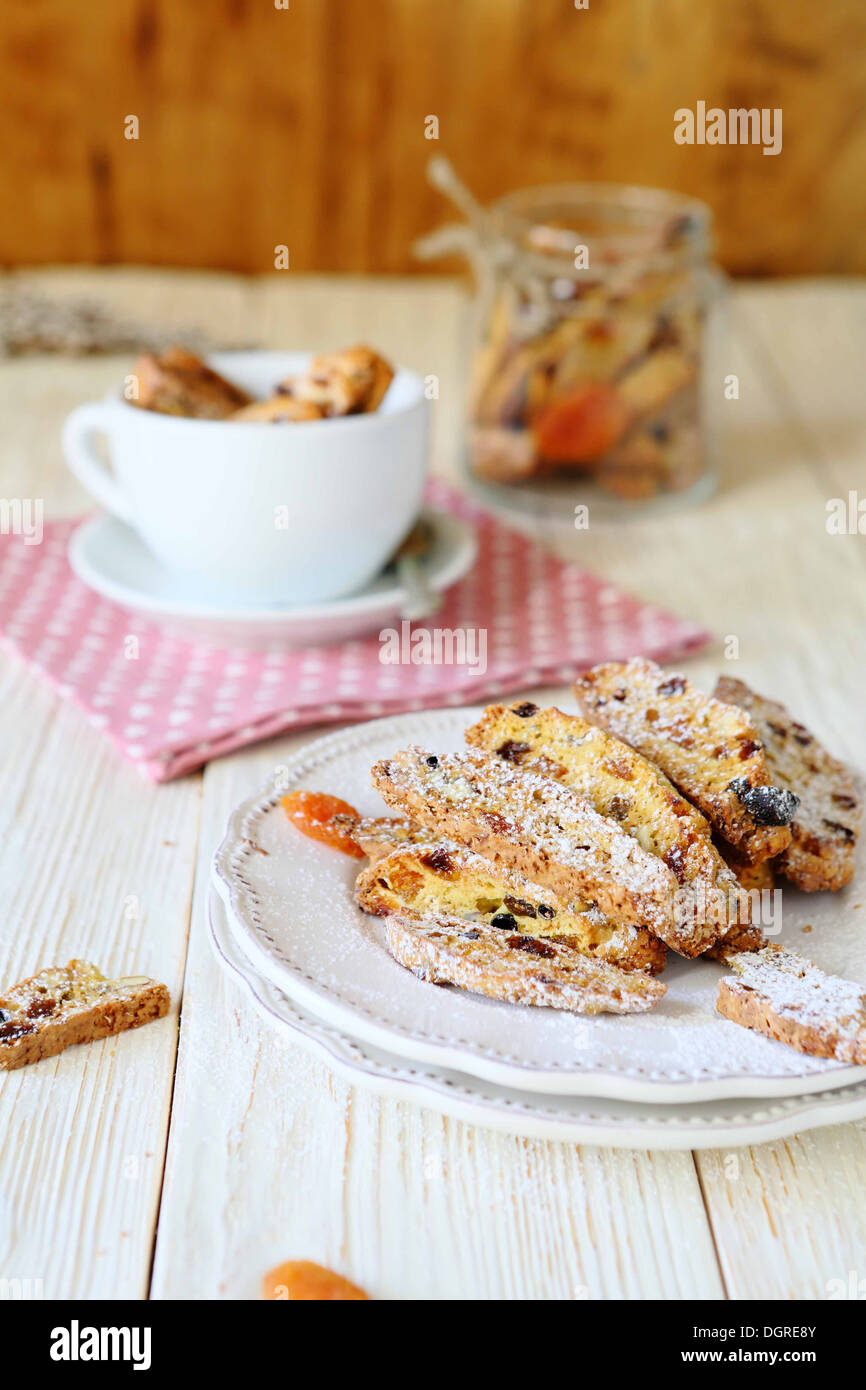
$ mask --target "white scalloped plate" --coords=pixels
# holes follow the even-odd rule
[[[693,1104],[640,1106],[624,1101],[570,1097],[537,1097],[450,1072],[421,1066],[358,1042],[301,1010],[253,968],[229,929],[225,905],[213,888],[208,902],[211,942],[221,964],[247,988],[259,1013],[296,1043],[313,1052],[344,1080],[390,1098],[423,1105],[463,1121],[526,1137],[625,1148],[680,1149],[725,1148],[768,1142],[810,1129],[857,1120],[866,1116],[866,1084],[800,1097],[765,1101],[721,1100]]]
[[[805,1056],[721,1018],[715,1011],[716,989],[724,968],[710,961],[688,962],[671,955],[665,977],[669,992],[649,1014],[588,1018],[553,1010],[507,1005],[457,990],[432,987],[397,965],[386,951],[381,921],[361,914],[351,898],[357,862],[302,836],[289,825],[278,802],[283,789],[299,787],[335,793],[368,814],[386,809],[368,783],[371,763],[410,742],[441,751],[462,747],[463,733],[478,711],[451,709],[400,715],[343,730],[304,747],[281,768],[279,791],[272,786],[242,804],[232,815],[215,861],[215,882],[229,910],[229,922],[242,949],[256,969],[300,1006],[336,1029],[404,1058],[458,1071],[525,1092],[595,1096],[654,1103],[676,1103],[745,1096],[787,1096],[851,1085],[866,1079],[866,1069]],[[803,895],[785,887],[783,939],[830,972],[857,979],[864,956],[866,913],[855,909],[866,897],[866,875],[860,862],[855,883],[842,894]]]

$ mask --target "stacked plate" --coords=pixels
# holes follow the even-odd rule
[[[287,788],[302,787],[336,794],[366,813],[383,812],[368,779],[372,763],[410,742],[441,751],[463,747],[463,732],[480,711],[463,709],[407,714],[354,727],[309,744],[280,769],[279,780],[235,810],[216,856],[210,906],[211,935],[217,955],[272,1023],[317,1052],[346,1080],[474,1122],[522,1135],[620,1147],[687,1149],[751,1144],[866,1116],[866,1069],[807,1057],[729,1022],[714,1011],[721,966],[708,961],[688,962],[669,955],[666,997],[648,1014],[588,1018],[553,1010],[511,1006],[449,988],[435,988],[398,966],[386,951],[381,922],[358,911],[351,892],[359,862],[297,834],[279,805]],[[866,876],[859,865],[854,884],[844,894],[804,896],[785,888],[780,937],[830,972],[857,979],[863,952],[862,901],[866,901]]]

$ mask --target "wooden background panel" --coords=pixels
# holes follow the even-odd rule
[[[732,271],[752,273],[866,270],[866,180],[866,9],[860,0],[701,0],[589,0],[585,11],[564,0],[212,0],[206,5],[177,5],[168,0],[6,0],[0,21],[0,185],[9,214],[0,224],[0,263],[135,262],[259,271],[273,268],[275,245],[289,246],[292,270],[412,271],[411,241],[446,214],[444,203],[425,183],[424,168],[431,151],[447,151],[482,198],[493,198],[515,185],[580,178],[621,179],[674,187],[706,198],[718,213],[722,260]],[[784,149],[774,158],[755,147],[678,146],[673,140],[673,111],[701,100],[720,106],[782,107]],[[124,117],[139,117],[140,139],[124,139]],[[439,118],[438,144],[423,136],[428,115]]]

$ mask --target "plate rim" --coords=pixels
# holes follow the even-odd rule
[[[340,1033],[313,1015],[299,1012],[295,1003],[256,970],[231,933],[228,910],[214,883],[210,883],[207,898],[207,925],[211,947],[224,970],[243,985],[260,1017],[291,1035],[292,1041],[322,1061],[348,1085],[359,1085],[379,1096],[419,1105],[461,1121],[504,1133],[548,1141],[601,1145],[612,1148],[684,1151],[772,1142],[800,1132],[866,1117],[866,1082],[793,1097],[769,1098],[774,1113],[736,1116],[693,1116],[679,1123],[676,1116],[659,1117],[650,1103],[641,1111],[639,1102],[625,1102],[636,1106],[635,1117],[581,1115],[567,1118],[552,1111],[556,1096],[546,1097],[546,1113],[531,1092],[522,1096],[525,1109],[479,1096],[473,1089],[474,1077],[461,1075],[462,1089],[443,1077],[404,1074],[406,1060],[395,1054],[390,1074],[352,1037]],[[234,945],[235,958],[226,952],[226,938]],[[262,985],[278,998],[266,999]]]
[[[67,542],[67,558],[76,577],[90,589],[109,601],[141,614],[189,621],[271,627],[277,624],[288,628],[320,619],[360,619],[381,611],[397,611],[406,593],[396,576],[391,587],[295,608],[191,603],[184,600],[149,596],[142,591],[129,589],[93,567],[86,555],[86,545],[102,527],[123,526],[135,535],[134,529],[107,512],[96,512],[74,528]],[[470,570],[478,555],[478,538],[471,522],[441,507],[427,504],[422,507],[417,519],[429,521],[443,538],[449,552],[443,556],[438,569],[428,576],[431,589],[438,594],[451,587]],[[136,536],[137,543],[143,546],[144,542]]]
[[[251,841],[243,827],[253,816],[274,811],[282,794],[269,778],[265,786],[233,808],[212,863],[212,878],[228,910],[230,922],[243,951],[272,984],[332,1026],[385,1051],[471,1075],[507,1088],[534,1093],[606,1097],[611,1099],[665,1104],[716,1099],[777,1098],[807,1094],[815,1089],[815,1077],[820,1077],[822,1090],[842,1089],[866,1078],[866,1069],[841,1063],[808,1073],[765,1073],[736,1077],[656,1079],[605,1067],[564,1070],[527,1066],[441,1041],[418,1038],[381,1021],[369,1021],[356,1006],[335,1000],[331,993],[264,948],[244,914],[244,902],[253,889],[239,878],[234,858]],[[399,740],[407,726],[411,739],[418,741],[419,725],[443,719],[470,720],[483,705],[411,711],[357,723],[309,742],[281,763],[281,777],[294,780],[305,775],[308,765],[363,745],[371,729],[390,734]]]

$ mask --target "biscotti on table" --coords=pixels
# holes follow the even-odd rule
[[[144,976],[108,979],[93,965],[83,960],[73,960],[63,967],[51,967],[5,991],[0,997],[0,1067],[10,1070],[56,1055],[70,1046],[106,1037],[144,1024],[167,1014],[170,1002],[168,991],[164,985]]]

